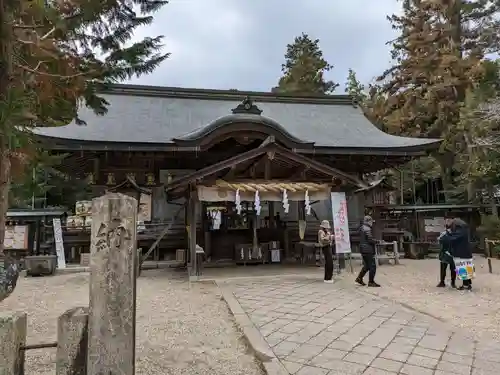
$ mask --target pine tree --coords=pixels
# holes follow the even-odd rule
[[[106,114],[107,101],[95,94],[109,83],[119,82],[132,76],[150,73],[169,56],[160,52],[162,37],[147,37],[135,43],[130,43],[135,30],[140,26],[152,24],[152,15],[168,2],[163,0],[62,0],[54,1],[0,0],[0,254],[2,251],[9,189],[11,181],[13,161],[30,155],[31,129],[38,126],[52,126],[65,125],[75,118],[79,124],[84,120],[78,118],[78,109],[81,104],[90,107],[98,114]],[[21,152],[16,152],[18,143],[25,145]]]
[[[285,62],[282,66],[282,71],[283,75],[280,79],[277,87],[273,88],[272,92],[289,93],[303,95],[320,95],[332,93],[339,85],[331,81],[325,80],[325,74],[330,71],[333,67],[324,59],[323,54],[319,46],[319,39],[312,40],[307,34],[304,33],[300,36],[295,38],[293,43],[287,45],[287,51],[285,55]]]

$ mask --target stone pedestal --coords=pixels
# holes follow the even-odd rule
[[[26,314],[16,313],[18,314],[0,314],[0,374],[5,375],[15,375],[24,374],[24,364],[25,352],[19,349],[26,344],[27,324],[27,318]]]
[[[93,200],[92,213],[90,275],[90,300],[87,375],[113,374],[128,375],[134,375],[135,365],[136,283],[136,263],[137,259],[136,244],[137,220],[137,199],[121,194],[107,194],[102,197]]]
[[[88,307],[77,307],[67,311],[59,317],[58,322],[57,342],[58,342],[56,357],[56,375],[86,375],[87,356],[88,344]]]
[[[55,272],[57,264],[57,255],[36,255],[34,256],[27,256],[24,260],[26,272],[27,276],[46,276],[53,275]]]

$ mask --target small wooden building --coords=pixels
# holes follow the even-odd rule
[[[110,189],[128,192],[137,196],[145,207],[145,223],[168,223],[185,203],[165,242],[161,243],[157,258],[170,258],[176,249],[188,248],[193,255],[197,244],[203,247],[208,258],[213,262],[224,259],[238,260],[238,244],[253,244],[255,231],[260,243],[280,243],[279,248],[289,247],[298,240],[298,218],[302,216],[306,192],[318,213],[307,217],[309,235],[314,236],[318,228],[317,220],[331,219],[329,196],[331,191],[345,191],[348,197],[360,198],[353,192],[368,186],[361,178],[362,174],[398,165],[437,148],[440,140],[400,137],[386,134],[371,124],[348,96],[340,95],[312,97],[301,97],[270,93],[191,89],[126,85],[113,85],[103,95],[110,105],[106,116],[98,116],[84,107],[79,115],[88,125],[71,124],[63,127],[37,130],[41,143],[53,152],[68,153],[63,167],[76,178],[87,179],[93,186],[93,195],[97,196]],[[349,212],[349,220],[360,220],[364,213],[364,202],[358,202]],[[288,193],[289,209],[284,209],[283,190]],[[255,215],[255,200],[260,201],[260,215]]]

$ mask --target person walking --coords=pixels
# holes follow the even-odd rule
[[[362,256],[363,263],[363,267],[355,281],[357,283],[362,286],[366,285],[363,279],[367,272],[369,276],[368,287],[380,287],[380,285],[375,282],[376,268],[376,263],[375,258],[377,241],[375,239],[372,232],[373,220],[371,216],[365,216],[359,230],[360,238],[360,252]]]
[[[445,230],[440,235],[438,239],[440,246],[439,258],[440,264],[440,281],[436,287],[445,287],[446,270],[449,266],[450,271],[451,281],[451,287],[456,289],[456,276],[455,265],[453,257],[451,253],[450,235],[451,229],[451,219],[446,219],[445,226]]]
[[[320,225],[320,228],[318,232],[318,242],[321,249],[323,253],[325,262],[324,281],[326,283],[333,283],[333,271],[334,267],[333,260],[331,245],[332,245],[332,237],[330,224],[328,220],[323,220]]]

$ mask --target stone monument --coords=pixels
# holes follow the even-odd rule
[[[90,277],[90,297],[88,325],[89,329],[87,371],[87,375],[133,375],[135,370],[135,334],[136,312],[136,264],[137,202],[135,198],[121,194],[110,193],[93,200],[92,211],[91,244]]]

